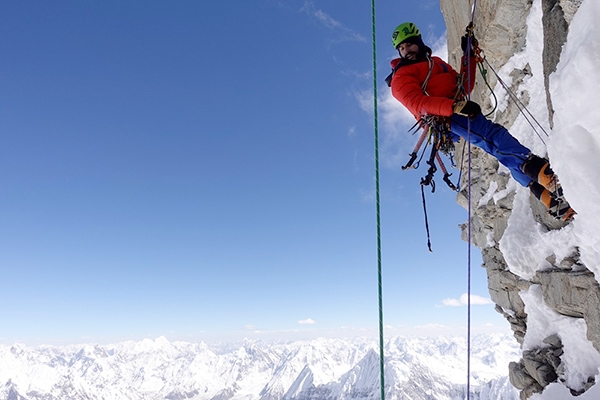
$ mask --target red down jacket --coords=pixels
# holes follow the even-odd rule
[[[395,71],[390,84],[392,95],[406,107],[417,119],[424,114],[449,117],[453,114],[453,107],[457,86],[457,72],[439,57],[434,56],[430,58],[433,64],[431,74],[424,92],[422,86],[429,72],[430,62],[426,59],[414,63],[403,65]],[[476,60],[471,57],[470,68],[470,79],[465,79],[464,85],[466,93],[470,93],[474,85],[476,68]],[[403,59],[397,58],[390,62],[393,70]],[[463,58],[461,73],[467,68]]]

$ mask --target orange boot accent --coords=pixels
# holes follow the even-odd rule
[[[554,200],[550,192],[546,189],[544,189],[541,194],[540,193],[539,199],[546,208],[549,209],[553,206],[553,200]]]
[[[538,177],[538,182],[552,193],[556,193],[560,187],[560,183],[559,185],[558,179],[550,167],[549,162],[546,162],[542,167],[539,172]]]

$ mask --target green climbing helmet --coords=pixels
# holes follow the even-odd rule
[[[420,32],[417,26],[414,23],[408,22],[400,25],[395,29],[392,35],[392,44],[396,50],[400,44],[408,38],[420,36]]]

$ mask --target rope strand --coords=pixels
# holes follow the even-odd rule
[[[372,50],[373,72],[373,91],[374,113],[374,128],[375,150],[375,172],[376,194],[376,212],[377,234],[378,286],[379,316],[379,342],[380,364],[380,384],[381,400],[385,400],[384,358],[384,344],[383,321],[383,300],[382,277],[381,236],[380,198],[379,167],[379,145],[378,122],[378,105],[377,82],[376,43],[376,23],[375,0],[371,0],[372,16]]]
[[[524,104],[518,97],[508,86],[501,78],[499,75],[487,60],[485,57],[484,61],[494,74],[501,85],[506,91],[511,99],[513,100],[519,109],[519,110],[543,144],[546,144],[544,139],[534,124],[541,130],[545,137],[549,137],[549,135],[544,128],[531,113]]]
[[[467,378],[466,399],[470,400],[471,357],[471,238],[472,233],[471,214],[471,170],[472,164],[471,141],[471,125],[469,120],[467,130],[468,162],[468,227],[467,272],[467,353]],[[470,88],[472,87],[470,80],[472,79],[470,72],[471,54],[471,44],[472,36],[468,36],[466,53],[467,57],[467,87]],[[474,0],[470,24],[474,27],[474,22],[477,0]],[[470,91],[467,95],[467,99],[470,100]]]

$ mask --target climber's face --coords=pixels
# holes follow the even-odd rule
[[[419,51],[419,47],[417,44],[405,42],[406,43],[402,43],[398,46],[398,50],[401,57],[410,60],[416,60]]]

